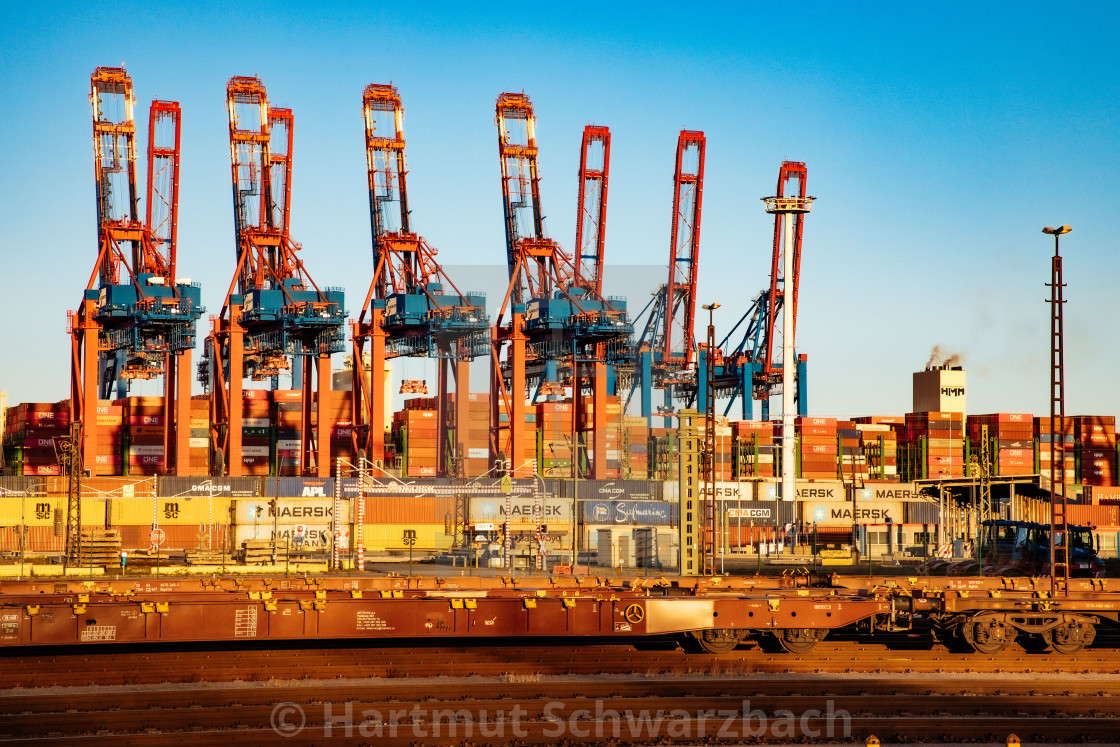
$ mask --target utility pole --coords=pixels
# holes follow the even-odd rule
[[[1056,228],[1046,227],[1041,230],[1045,233],[1054,236],[1054,254],[1052,260],[1051,299],[1051,370],[1050,403],[1051,439],[1050,448],[1051,485],[1050,559],[1051,577],[1051,593],[1068,593],[1069,570],[1069,541],[1066,517],[1066,505],[1064,463],[1064,390],[1063,299],[1062,263],[1059,248],[1059,236],[1072,230],[1069,225],[1062,225]],[[1063,542],[1059,549],[1057,540],[1060,532]]]

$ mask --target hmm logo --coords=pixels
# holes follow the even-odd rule
[[[964,396],[965,392],[965,387],[941,387],[940,393],[945,396]]]

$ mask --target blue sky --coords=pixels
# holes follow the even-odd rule
[[[718,300],[717,332],[737,320],[768,280],[770,222],[757,198],[772,193],[782,159],[806,161],[810,193],[819,197],[805,226],[797,348],[809,356],[809,410],[820,415],[898,414],[911,409],[911,373],[924,365],[934,345],[961,355],[969,377],[969,412],[1048,412],[1049,240],[1040,227],[1068,222],[1075,230],[1065,238],[1067,413],[1118,413],[1116,285],[1120,279],[1120,74],[1115,3],[1086,3],[1067,10],[1052,3],[812,3],[796,6],[633,4],[600,7],[432,4],[417,12],[385,6],[274,4],[262,8],[223,4],[74,4],[10,11],[0,35],[0,157],[1,385],[13,403],[68,397],[69,348],[64,313],[76,306],[96,256],[88,75],[99,65],[125,65],[133,78],[141,121],[152,98],[179,100],[183,108],[183,162],[179,241],[180,273],[202,283],[208,313],[217,313],[234,266],[224,89],[230,75],[260,75],[274,105],[293,108],[295,120],[292,232],[317,283],[346,287],[353,316],[372,272],[360,105],[366,83],[393,82],[405,100],[412,221],[448,266],[505,267],[493,106],[500,91],[526,91],[536,106],[547,232],[569,249],[573,243],[579,142],[585,123],[607,124],[613,133],[607,232],[607,293],[624,292],[639,309],[668,261],[673,153],[680,128],[704,130],[708,143],[697,303]],[[424,376],[425,363],[402,365],[409,378]]]

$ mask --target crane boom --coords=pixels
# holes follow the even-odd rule
[[[695,354],[694,322],[704,168],[705,138],[703,132],[682,130],[679,134],[674,179],[673,214],[668,282],[666,288],[665,323],[663,337],[662,364],[668,368],[688,369],[692,364]]]
[[[610,130],[606,127],[589,125],[584,128],[581,150],[575,248],[578,260],[575,266],[574,286],[591,290],[598,295],[602,295],[602,268],[604,257],[604,239],[610,152]]]

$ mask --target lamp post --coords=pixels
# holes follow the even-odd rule
[[[1051,371],[1050,404],[1051,435],[1050,450],[1051,484],[1050,551],[1051,593],[1059,590],[1065,593],[1068,587],[1068,552],[1069,542],[1066,521],[1066,497],[1064,487],[1064,401],[1063,295],[1062,268],[1059,242],[1060,236],[1073,230],[1069,225],[1061,225],[1055,228],[1045,226],[1041,232],[1054,236],[1054,254],[1052,259],[1051,300]],[[1060,530],[1064,536],[1060,559],[1057,549],[1057,534]],[[1062,449],[1056,447],[1060,442]]]
[[[704,526],[701,534],[704,543],[703,570],[705,574],[714,573],[717,520],[715,480],[716,473],[715,434],[715,394],[714,390],[715,348],[714,311],[722,306],[718,302],[702,305],[709,313],[705,358],[705,380],[704,413],[705,431],[702,476],[705,481],[704,492],[705,507],[703,512]]]

